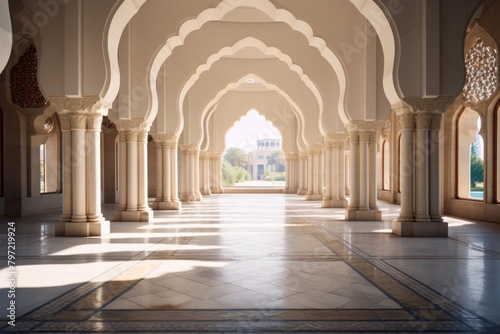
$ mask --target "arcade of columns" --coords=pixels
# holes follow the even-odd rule
[[[306,200],[321,200],[324,208],[346,208],[346,220],[381,220],[381,213],[377,206],[376,160],[378,131],[384,121],[351,121],[348,125],[348,134],[325,135],[324,144],[311,144],[306,151],[286,155],[286,183],[284,192],[304,195]],[[393,223],[393,233],[402,236],[447,236],[447,227],[441,218],[439,169],[440,165],[440,133],[442,112],[453,101],[448,98],[405,98],[393,107],[399,119],[401,128],[401,213]],[[56,235],[77,236],[97,236],[109,233],[109,221],[105,220],[101,212],[101,129],[102,117],[107,114],[107,109],[98,98],[52,98],[51,102],[56,105],[61,122],[63,153],[63,207],[61,219],[56,228]],[[152,210],[181,210],[181,202],[200,201],[203,195],[222,193],[221,160],[223,154],[200,151],[198,145],[179,144],[177,135],[165,133],[151,133],[156,146],[157,168],[156,187],[157,193]],[[118,131],[119,202],[114,217],[114,221],[152,221],[153,213],[148,204],[147,187],[147,141],[149,126],[144,120],[113,120]],[[346,198],[346,179],[349,179],[349,204]],[[349,158],[349,171],[345,170],[347,151]],[[178,153],[180,153],[180,170],[178,170]],[[178,190],[178,176],[181,182]]]

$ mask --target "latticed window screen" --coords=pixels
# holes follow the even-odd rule
[[[497,73],[498,69],[497,58],[497,50],[493,48],[484,45],[484,43],[480,38],[476,43],[467,53],[465,58],[466,72],[466,82],[463,90],[463,94],[467,102],[477,103],[486,100],[492,96],[497,87]]]

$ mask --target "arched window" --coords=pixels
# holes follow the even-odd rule
[[[390,190],[390,145],[388,141],[384,139],[382,146],[382,189],[385,190]]]
[[[53,193],[58,191],[59,179],[59,141],[58,143],[59,137],[55,128],[55,124],[52,117],[47,119],[44,125],[44,130],[49,134],[45,143],[40,146],[40,193]]]
[[[457,194],[458,198],[482,200],[484,196],[484,145],[482,137],[478,134],[481,128],[481,119],[479,113],[469,108],[465,108],[460,114],[457,121],[457,150],[456,154],[457,158]]]

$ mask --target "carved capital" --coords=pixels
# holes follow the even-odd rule
[[[100,131],[102,123],[103,115],[98,113],[94,113],[87,115],[86,122],[87,122],[86,126],[87,130]]]
[[[136,131],[120,131],[119,134],[119,138],[120,142],[137,142],[138,136],[138,132]]]
[[[87,127],[87,115],[86,115],[82,113],[72,113],[68,115],[71,126],[71,129],[84,129],[84,131]]]
[[[354,131],[377,131],[384,125],[385,121],[380,121],[376,120],[372,121],[354,120],[347,124],[347,128],[349,132]]]
[[[51,103],[55,105],[59,113],[68,112],[68,113],[83,112],[97,112],[106,115],[109,108],[109,106],[102,101],[99,96],[75,98],[63,97],[57,97],[51,96],[49,99]]]
[[[310,155],[311,154],[318,154],[322,153],[322,152],[324,148],[324,144],[312,144],[308,147]]]
[[[135,131],[144,130],[149,131],[150,125],[150,124],[143,119],[128,119],[124,120],[122,119],[118,119],[116,120],[112,120],[119,132],[120,131],[128,131],[137,130]]]
[[[370,142],[371,133],[369,132],[360,132],[359,135],[359,142]]]
[[[140,143],[147,143],[148,141],[148,132],[144,130],[141,130],[137,131],[137,142]]]
[[[444,97],[429,98],[415,97],[404,97],[401,102],[407,106],[402,109],[406,112],[409,110],[414,113],[419,112],[444,112],[449,105],[453,104],[455,98],[446,96]]]
[[[425,113],[420,114],[420,113],[415,115],[415,125],[416,129],[430,129],[431,125],[432,117],[434,115]]]
[[[399,116],[399,120],[401,129],[414,129],[415,127],[415,119],[413,114],[409,113],[404,113],[406,114],[402,114]]]
[[[349,144],[352,144],[359,143],[360,138],[359,136],[359,132],[357,131],[349,131]]]
[[[433,130],[438,130],[441,128],[442,114],[433,114],[431,117],[431,122],[430,129]]]
[[[388,138],[391,132],[392,124],[389,118],[384,124],[381,131],[382,137],[384,137],[386,139]]]

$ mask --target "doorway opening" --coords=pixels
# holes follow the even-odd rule
[[[280,192],[285,188],[286,166],[285,154],[283,150],[282,135],[278,129],[255,109],[251,109],[227,131],[225,138],[225,148],[222,161],[222,182],[226,192],[269,192]]]

